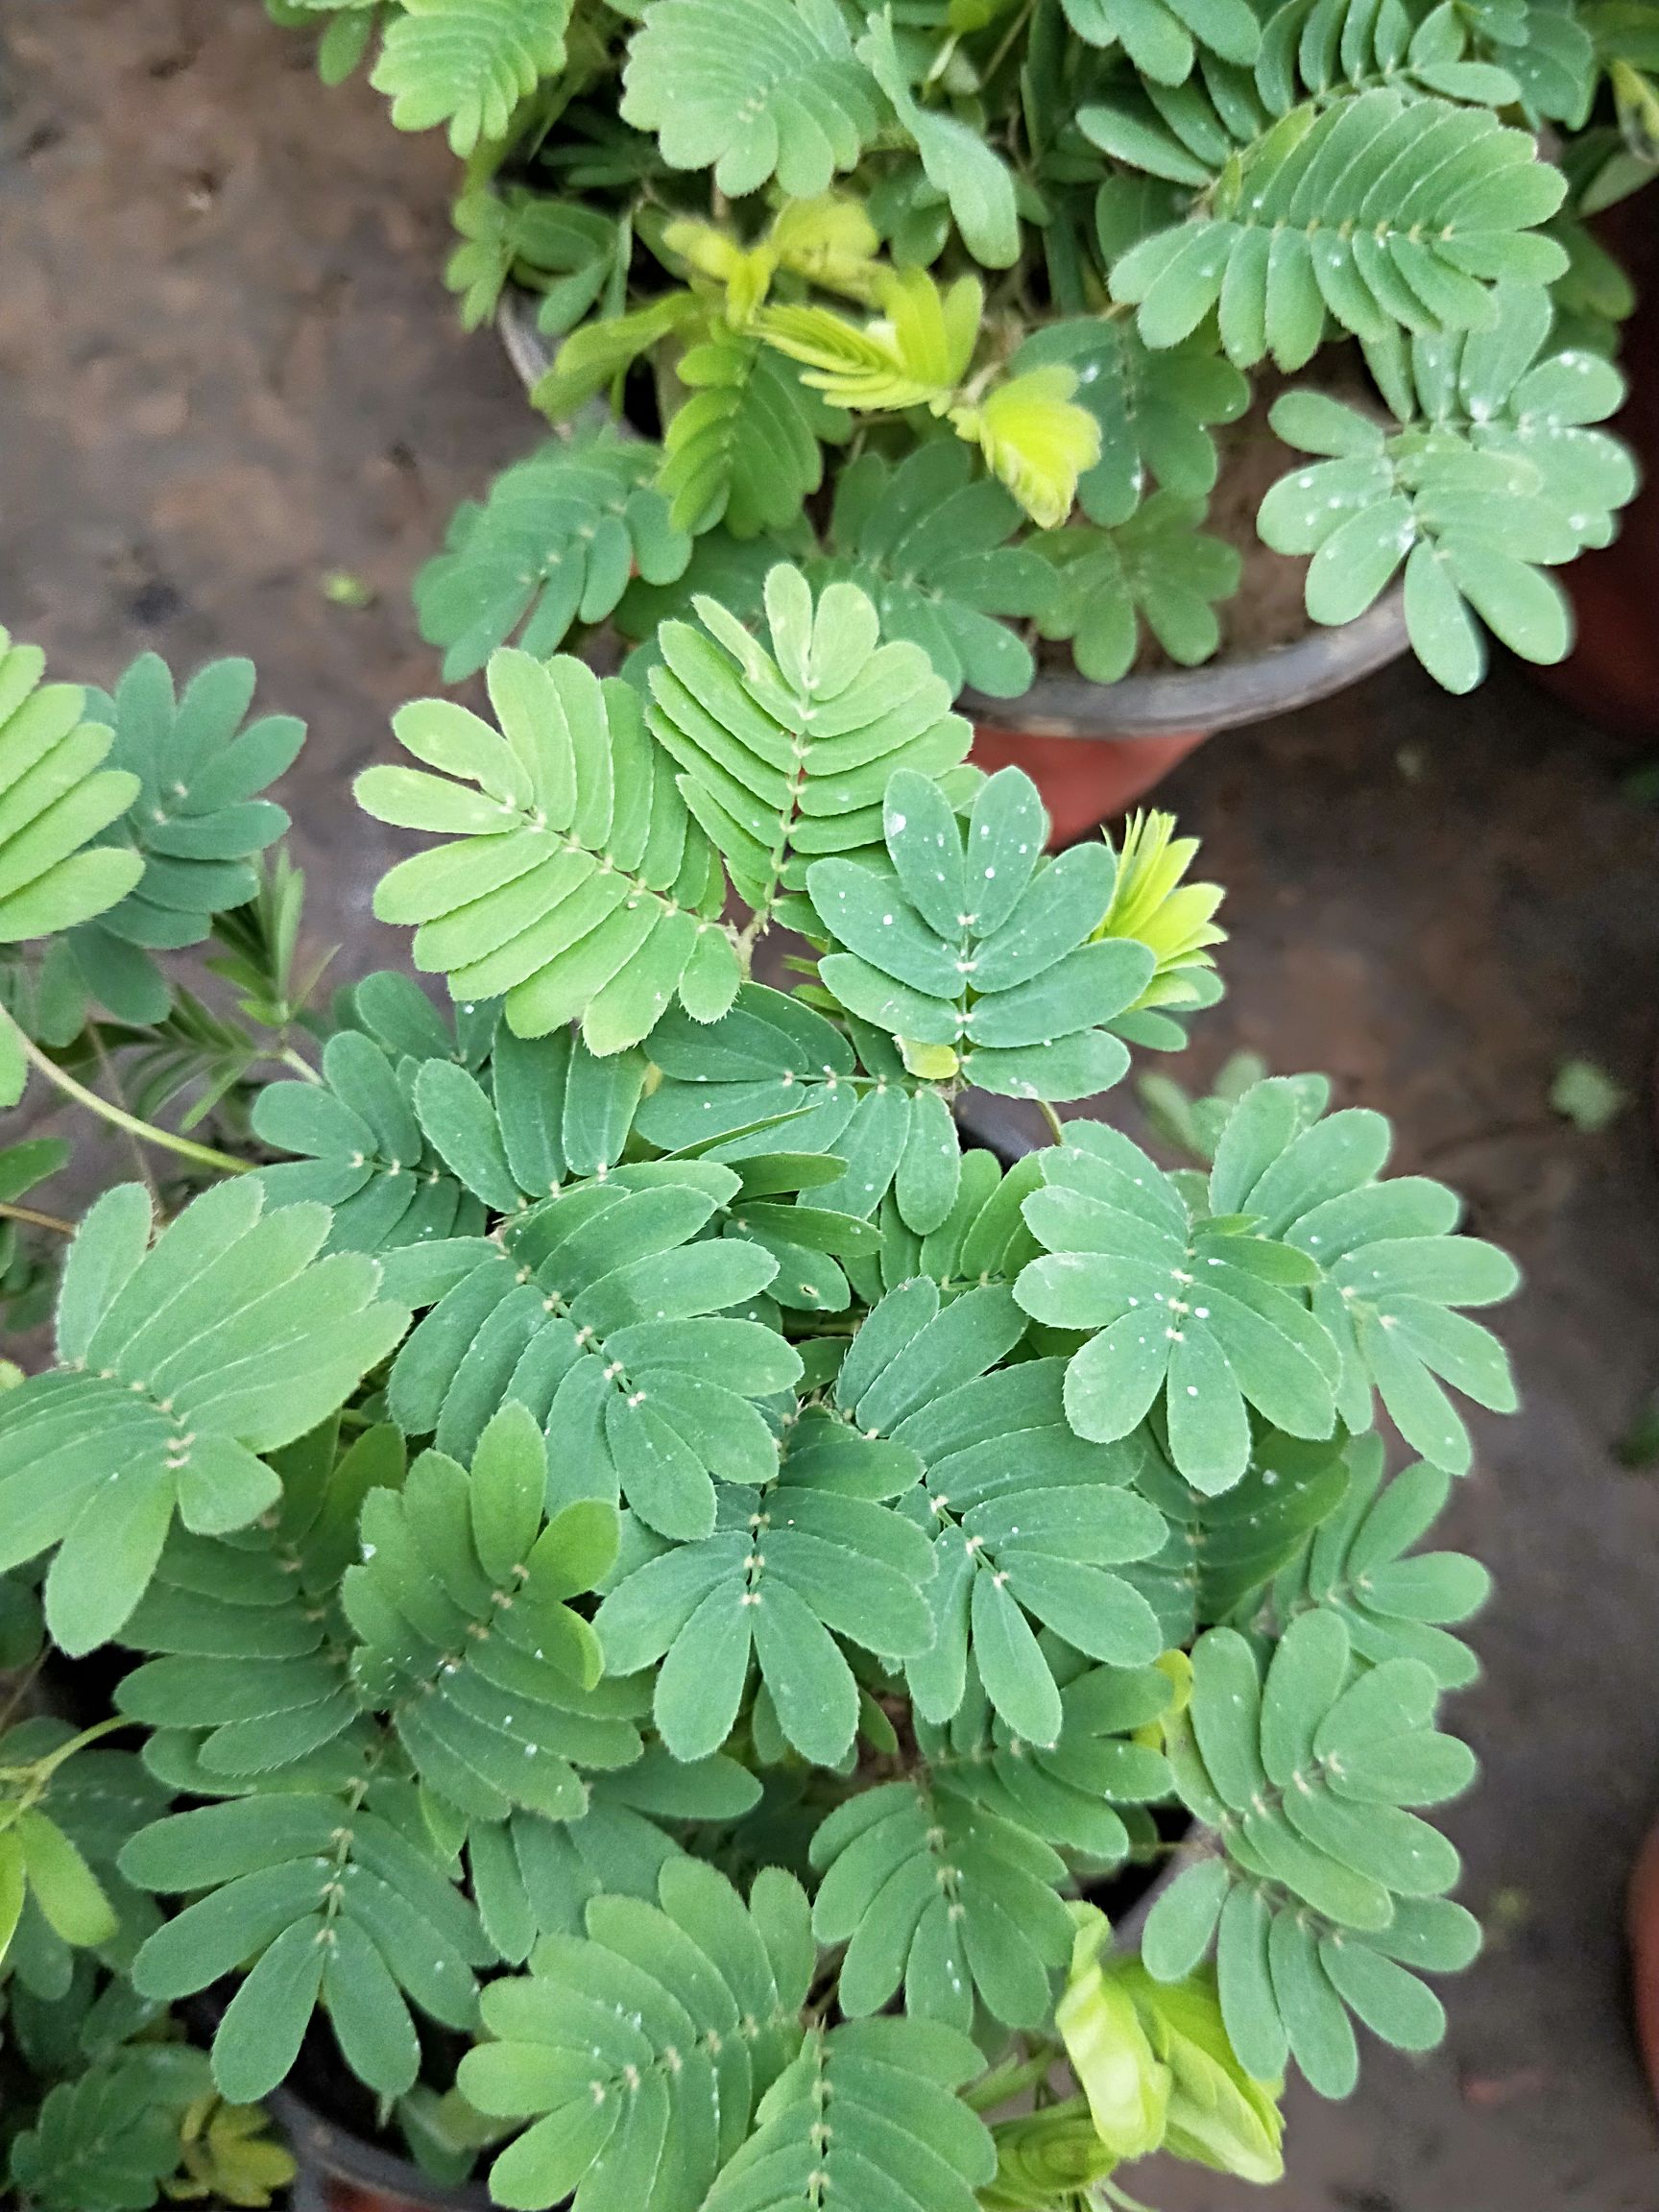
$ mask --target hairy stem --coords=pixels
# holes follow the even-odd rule
[[[75,1224],[55,1214],[12,1203],[0,1203],[0,1218],[9,1219],[53,1231],[64,1237],[72,1237],[75,1233]]]

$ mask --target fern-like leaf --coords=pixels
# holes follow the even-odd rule
[[[1248,368],[1269,354],[1283,368],[1301,367],[1318,348],[1328,317],[1361,339],[1380,340],[1398,325],[1418,332],[1489,325],[1492,281],[1551,282],[1566,266],[1562,248],[1534,229],[1558,209],[1566,189],[1560,172],[1538,159],[1530,134],[1503,127],[1488,112],[1377,89],[1292,110],[1260,137],[1235,151],[1220,129],[1197,131],[1186,180],[1217,184],[1206,210],[1132,247],[1110,273],[1114,298],[1136,306],[1141,338],[1155,349],[1180,343],[1216,307],[1223,348],[1234,364]],[[1112,111],[1085,108],[1078,121],[1107,150],[1135,160],[1139,141],[1124,138]]]
[[[790,526],[823,478],[821,438],[846,435],[846,421],[756,336],[718,326],[679,359],[677,373],[689,396],[668,421],[659,488],[669,498],[672,526],[696,534],[721,522],[739,540]]]
[[[71,936],[74,964],[92,994],[123,1020],[147,1024],[164,1020],[172,1000],[166,983],[149,953],[199,944],[208,936],[215,916],[254,901],[261,887],[253,860],[286,830],[289,819],[283,808],[259,795],[292,764],[304,738],[304,725],[294,717],[270,714],[243,726],[256,683],[253,665],[245,660],[217,661],[200,670],[178,699],[165,662],[147,654],[130,665],[111,695],[89,693],[88,708],[115,730],[111,760],[137,776],[141,789],[108,840],[131,845],[143,858],[143,876],[120,903]]]
[[[465,190],[454,205],[453,220],[462,240],[444,270],[445,287],[461,296],[460,319],[465,329],[478,328],[493,318],[509,279],[541,294],[537,323],[548,334],[562,334],[583,320],[616,276],[622,235],[615,221],[595,209],[533,193],[521,184],[499,190],[490,183]]]
[[[1339,1436],[1311,1443],[1262,1427],[1254,1432],[1247,1472],[1237,1485],[1214,1497],[1198,1490],[1175,1470],[1151,1424],[1145,1424],[1126,1443],[1135,1457],[1134,1486],[1164,1514],[1169,1527],[1168,1543],[1156,1556],[1123,1571],[1158,1614],[1166,1647],[1189,1646],[1197,1628],[1245,1617],[1282,1569],[1293,1580],[1311,1538],[1350,1498],[1350,1450]]]
[[[134,853],[93,843],[139,797],[139,779],[129,770],[103,766],[114,743],[111,731],[85,717],[86,694],[75,685],[40,685],[45,657],[35,646],[13,645],[8,633],[0,629],[0,943],[54,935],[111,907],[132,891],[142,872],[143,860]]]
[[[445,123],[453,151],[470,154],[482,140],[506,138],[515,108],[545,78],[556,75],[564,67],[572,0],[403,0],[402,11],[389,25],[370,82],[392,99],[392,121],[402,130],[421,130]]]
[[[630,44],[621,111],[624,121],[658,135],[664,159],[677,170],[712,168],[718,188],[733,199],[757,191],[774,178],[790,200],[809,200],[827,191],[835,173],[853,168],[880,127],[880,101],[875,84],[855,57],[845,22],[832,0],[654,0]]]
[[[1259,525],[1264,541],[1280,550],[1312,554],[1305,589],[1310,613],[1320,622],[1348,622],[1374,600],[1405,562],[1407,624],[1417,655],[1441,685],[1461,694],[1479,683],[1487,663],[1478,614],[1510,649],[1534,661],[1558,661],[1572,646],[1571,619],[1566,597],[1543,570],[1610,541],[1616,511],[1634,495],[1637,478],[1630,457],[1612,438],[1588,426],[1619,408],[1624,384],[1610,363],[1581,350],[1548,351],[1551,314],[1548,296],[1530,286],[1499,286],[1493,327],[1457,337],[1382,341],[1367,349],[1401,427],[1393,432],[1325,396],[1292,392],[1275,404],[1273,426],[1287,442],[1325,457],[1281,480],[1262,502]]]
[[[1357,1434],[1373,1427],[1373,1386],[1407,1441],[1434,1465],[1459,1475],[1471,1465],[1472,1447],[1466,1428],[1436,1377],[1494,1410],[1512,1410],[1516,1402],[1507,1358],[1496,1336],[1456,1309],[1495,1304],[1514,1294],[1519,1273],[1505,1253],[1481,1239],[1454,1234],[1460,1205],[1448,1188],[1419,1176],[1380,1181],[1391,1139],[1382,1116],[1354,1108],[1319,1118],[1295,1085],[1279,1078],[1258,1085],[1240,1100],[1219,1141],[1209,1190],[1214,1212],[1254,1219],[1260,1235],[1308,1257],[1321,1270],[1311,1300],[1313,1315],[1341,1356],[1336,1401],[1344,1422]]]
[[[678,1547],[638,1567],[606,1597],[594,1623],[611,1673],[628,1674],[657,1664],[654,1720],[672,1756],[685,1762],[709,1756],[730,1737],[755,1658],[783,1736],[814,1766],[835,1767],[852,1748],[858,1719],[858,1688],[838,1640],[847,1639],[870,1651],[902,1657],[926,1647],[934,1633],[923,1589],[935,1564],[926,1536],[883,1501],[915,1489],[921,1466],[910,1453],[849,1431],[826,1415],[807,1413],[791,1431],[775,1483],[725,1500],[715,1533],[701,1544]]]
[[[418,1774],[459,1809],[485,1819],[502,1819],[516,1804],[558,1819],[580,1818],[589,1801],[577,1764],[599,1768],[628,1766],[640,1752],[639,1737],[626,1717],[630,1693],[594,1695],[602,1663],[594,1630],[565,1600],[600,1581],[614,1559],[618,1529],[614,1508],[598,1500],[573,1503],[546,1521],[547,1455],[535,1419],[522,1405],[509,1403],[484,1428],[468,1472],[439,1452],[422,1455],[400,1490],[375,1489],[366,1501],[361,1523],[364,1558],[346,1573],[341,1600],[360,1642],[352,1666],[365,1703],[385,1710]]]
[[[503,733],[450,702],[425,701],[402,709],[394,726],[406,749],[442,774],[386,767],[367,770],[356,785],[360,804],[376,817],[455,839],[398,865],[376,887],[374,905],[380,919],[417,924],[416,964],[445,973],[457,1000],[505,995],[506,1022],[520,1036],[541,1036],[579,1016],[589,1047],[606,1054],[638,1042],[676,995],[695,1014],[709,1020],[729,1006],[740,976],[735,951],[718,918],[723,890],[718,866],[703,831],[689,819],[667,760],[651,747],[635,692],[618,679],[602,683],[581,661],[562,657],[543,666],[522,651],[505,650],[490,661],[489,687]]]
[[[890,1042],[877,1032],[862,1032],[858,1056],[839,1028],[801,1001],[758,985],[747,985],[728,1017],[704,1030],[672,1014],[653,1032],[648,1047],[663,1077],[641,1106],[636,1123],[642,1137],[670,1152],[692,1146],[707,1159],[735,1164],[782,1149],[829,1156],[830,1175],[810,1191],[813,1207],[861,1218],[873,1214],[892,1189],[902,1215],[919,1228],[936,1228],[954,1204],[960,1157],[948,1109],[938,1090],[907,1074]]]
[[[1094,1666],[1047,1630],[1039,1641],[1059,1688],[1061,1718],[1056,1740],[1036,1745],[996,1714],[978,1680],[969,1679],[960,1707],[946,1726],[917,1721],[918,1749],[931,1773],[947,1780],[951,1791],[1062,1851],[1079,1852],[1105,1867],[1121,1863],[1136,1845],[1153,1840],[1147,1805],[1167,1798],[1173,1788],[1167,1761],[1152,1741],[1154,1725],[1174,1703],[1173,1680],[1159,1667]]]
[[[802,890],[810,855],[855,852],[880,837],[882,793],[900,767],[939,777],[964,759],[970,726],[950,710],[950,689],[920,648],[904,640],[881,643],[877,609],[853,584],[830,584],[816,600],[800,571],[781,566],[768,576],[765,592],[770,653],[713,601],[696,603],[702,629],[671,623],[660,635],[663,664],[650,670],[652,732],[684,772],[678,781],[686,804],[720,852],[738,893],[758,917],[768,917],[782,893]]]
[[[588,1904],[585,1936],[550,1936],[538,1944],[528,1975],[497,1980],[484,1995],[484,2020],[495,2040],[466,2055],[458,2074],[461,2091],[478,2110],[533,2125],[493,2162],[491,2193],[503,2206],[548,2207],[580,2189],[590,2200],[657,2204],[664,2212],[696,2212],[717,2174],[744,2141],[756,2106],[801,2048],[799,2017],[816,1960],[805,1901],[794,1879],[773,1867],[757,1874],[746,1906],[723,1875],[680,1856],[661,1868],[657,1903],[603,1894]]]
[[[1040,859],[1047,825],[1034,785],[1018,770],[1005,770],[982,786],[964,829],[934,783],[905,772],[889,780],[884,814],[888,867],[824,859],[808,870],[807,888],[824,931],[837,947],[819,962],[824,984],[858,1019],[897,1038],[912,1071],[934,1079],[955,1075],[1003,1095],[1065,1098],[1093,1094],[1118,1081],[1127,1066],[1127,1051],[1108,1027],[1143,991],[1155,965],[1150,950],[1127,939],[1089,943],[1111,899],[1115,869],[1108,847],[1082,848],[1052,863]]]
[[[253,1961],[214,2033],[213,2078],[228,2099],[252,2102],[278,2084],[291,2067],[315,2007],[323,2005],[350,2071],[380,2096],[401,2095],[416,2080],[421,2056],[409,2004],[450,2030],[466,2032],[477,2023],[477,1968],[493,1961],[476,1915],[423,1829],[412,1787],[404,1781],[359,1779],[336,1793],[279,1786],[161,1818],[135,1835],[121,1857],[128,1878],[145,1888],[192,1896],[192,1901],[146,1940],[132,1965],[139,1993],[167,2002],[185,1997]]]
[[[1127,522],[1146,493],[1149,478],[1179,499],[1205,500],[1215,485],[1220,463],[1210,426],[1236,421],[1249,403],[1249,387],[1242,374],[1197,341],[1160,351],[1147,349],[1127,323],[1094,317],[1054,323],[1027,337],[1010,364],[1017,373],[1054,362],[1069,366],[1076,375],[1075,400],[1092,414],[1100,432],[1100,458],[1080,479],[1077,495],[1085,517],[1105,528]]]
[[[1021,525],[1020,507],[1001,487],[974,479],[973,459],[963,443],[940,437],[922,445],[894,468],[876,452],[866,452],[839,471],[826,556],[807,570],[814,587],[844,578],[866,591],[878,608],[884,634],[919,644],[955,690],[967,685],[992,697],[1014,698],[1028,688],[1035,672],[1033,657],[1009,621],[1042,613],[1051,589],[1051,572],[1026,549],[1007,543]]]
[[[792,2212],[816,2198],[828,2208],[859,2204],[877,2173],[893,2203],[933,2212],[974,2212],[996,2169],[996,2150],[983,2121],[953,2093],[982,2070],[982,2056],[968,2036],[933,2022],[882,2017],[813,2029],[798,2057],[771,2087],[757,2109],[755,2130],[722,2170],[704,2202],[704,2212]]]
[[[1094,682],[1110,685],[1128,673],[1139,650],[1142,624],[1171,660],[1190,667],[1212,657],[1221,641],[1215,605],[1238,590],[1243,558],[1236,547],[1202,530],[1205,503],[1158,491],[1119,526],[1110,529],[1087,526],[1050,530],[1034,541],[1034,549],[1052,565],[1055,583],[1037,622],[1044,637],[1070,639],[1078,671]]]
[[[1220,2003],[1229,2039],[1249,2075],[1270,2080],[1292,2056],[1313,2087],[1329,2097],[1349,2094],[1358,2067],[1350,2011],[1384,2039],[1409,2051],[1431,2048],[1444,2035],[1444,2011],[1412,1968],[1440,1972],[1466,1965],[1479,1944],[1474,1917],[1444,1896],[1460,1872],[1456,1851],[1410,1807],[1437,1805],[1464,1790],[1476,1770],[1465,1746],[1432,1726],[1439,1689],[1430,1669],[1407,1658],[1355,1671],[1347,1630],[1336,1615],[1321,1608],[1299,1617],[1277,1646],[1263,1679],[1251,1645],[1231,1628],[1211,1629],[1194,1647],[1190,1709],[1165,1725],[1179,1792],[1197,1817],[1218,1832],[1225,1855],[1190,1867],[1157,1903],[1143,1936],[1143,1962],[1157,1981],[1180,1980],[1214,1942]]]
[[[699,1235],[739,1186],[735,1173],[708,1164],[670,1162],[624,1167],[504,1223],[496,1238],[462,1239],[388,1256],[418,1304],[432,1302],[392,1371],[393,1415],[410,1435],[435,1434],[441,1451],[468,1455],[490,1416],[510,1398],[527,1406],[558,1444],[554,1497],[626,1499],[647,1525],[676,1541],[698,1541],[713,1530],[716,1479],[755,1485],[776,1471],[776,1442],[752,1401],[787,1387],[800,1374],[799,1357],[775,1331],[731,1313],[759,1293],[778,1271],[774,1257],[738,1238],[705,1239]]]
[[[179,2173],[183,2159],[180,2131],[187,2109],[211,2087],[202,2054],[178,2044],[120,2049],[71,2080],[60,2081],[47,2091],[31,2124],[12,2139],[9,2173],[24,2200],[45,2212],[133,2212],[156,2203],[165,2183]]]
[[[1445,1690],[1464,1687],[1476,1679],[1479,1668],[1470,1647],[1449,1630],[1479,1610],[1491,1592],[1491,1576],[1480,1563],[1456,1551],[1417,1552],[1413,1549],[1444,1510],[1452,1478],[1421,1461],[1383,1482],[1383,1446],[1369,1436],[1349,1446],[1350,1481],[1339,1509],[1325,1519],[1311,1542],[1279,1575],[1273,1589],[1273,1606],[1285,1623],[1315,1603],[1340,1615],[1358,1656],[1377,1666],[1395,1658],[1412,1658],[1428,1666]]]
[[[690,541],[651,482],[659,459],[651,446],[609,437],[555,442],[497,476],[482,505],[463,504],[451,521],[445,551],[426,563],[415,578],[414,598],[423,638],[445,648],[444,680],[454,683],[481,669],[493,650],[514,638],[537,659],[556,653],[574,624],[595,624],[610,617],[634,578],[663,586],[681,576],[690,556]]]
[[[176,1786],[202,1797],[270,1787],[278,1777],[295,1787],[349,1783],[378,1741],[365,1720],[349,1671],[352,1642],[335,1601],[342,1575],[358,1554],[357,1521],[370,1490],[401,1487],[406,1467],[402,1438],[390,1423],[365,1430],[340,1454],[333,1421],[271,1455],[283,1494],[258,1527],[228,1541],[174,1528],[149,1587],[122,1630],[124,1644],[150,1656],[121,1678],[116,1700],[120,1711],[156,1731],[148,1747],[153,1766]]]
[[[902,1986],[906,2014],[967,2032],[974,2020],[975,1992],[992,2014],[1011,2028],[1035,2028],[1049,2015],[1055,1974],[1070,1954],[1071,1916],[1057,1891],[1066,1879],[1065,1861],[1027,1827],[953,1788],[950,1776],[924,1772],[855,1793],[826,1817],[813,1836],[810,1857],[822,1876],[813,1908],[813,1929],[821,1944],[847,1944],[837,1982],[842,2011],[856,2019],[880,2011]]]
[[[292,1440],[335,1407],[405,1333],[407,1310],[376,1300],[377,1269],[356,1254],[317,1258],[330,1228],[326,1208],[311,1205],[265,1211],[257,1181],[240,1177],[206,1191],[155,1238],[151,1203],[141,1185],[116,1186],[84,1218],[64,1268],[57,1313],[58,1368],[23,1382],[0,1406],[0,1492],[6,1531],[0,1552],[9,1567],[56,1548],[45,1584],[48,1622],[60,1647],[82,1653],[118,1631],[149,1583],[176,1511],[197,1532],[218,1533],[247,1526],[275,1502],[277,1479],[254,1455]]]
[[[878,1435],[919,1455],[926,1477],[937,1571],[928,1580],[934,1634],[906,1669],[912,1695],[922,1716],[943,1725],[959,1709],[966,1691],[970,1649],[988,1695],[1010,1728],[1029,1743],[1051,1747],[1061,1729],[1060,1694],[1029,1620],[1047,1624],[1074,1647],[1119,1666],[1144,1665],[1163,1647],[1157,1620],[1144,1599],[1110,1568],[1159,1552],[1166,1536],[1162,1513],[1125,1487],[1134,1460],[1076,1437],[1065,1419],[1060,1359],[1025,1359],[1000,1366],[1024,1334],[1024,1321],[1007,1287],[977,1286],[942,1307],[937,1287],[925,1277],[903,1285],[873,1308],[836,1379],[836,1403],[864,1435]]]

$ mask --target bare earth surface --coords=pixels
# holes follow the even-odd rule
[[[1374,2049],[1349,2106],[1290,2096],[1293,2178],[1266,2199],[1236,2182],[1147,2166],[1132,2176],[1136,2194],[1171,2212],[1655,2212],[1659,2139],[1626,2028],[1619,1909],[1625,1869],[1659,1791],[1659,1478],[1623,1472],[1609,1449],[1659,1370],[1659,1210],[1647,1105],[1659,940],[1659,821],[1620,795],[1628,758],[1504,667],[1472,702],[1450,702],[1410,667],[1385,673],[1334,706],[1216,741],[1165,788],[1228,890],[1230,996],[1179,1074],[1202,1082],[1228,1050],[1249,1046],[1281,1070],[1329,1069],[1343,1099],[1382,1107],[1403,1124],[1401,1165],[1440,1171],[1469,1192],[1475,1226],[1517,1251],[1529,1287],[1503,1321],[1526,1388],[1525,1419],[1483,1426],[1481,1468],[1458,1496],[1454,1535],[1494,1565],[1502,1597],[1478,1634],[1489,1671],[1459,1711],[1485,1762],[1485,1785],[1452,1819],[1469,1865],[1463,1894],[1495,1930],[1486,1959],[1453,1990],[1451,2045],[1420,2065]],[[362,86],[325,95],[252,0],[5,0],[0,12],[0,621],[47,646],[59,673],[104,682],[149,645],[184,670],[213,652],[252,654],[266,701],[312,721],[305,767],[288,785],[318,926],[357,969],[396,955],[367,918],[391,838],[348,806],[348,778],[381,748],[387,710],[437,680],[407,612],[407,582],[455,502],[533,440],[533,425],[490,338],[461,336],[439,288],[451,162],[439,142],[397,138]],[[1559,1061],[1578,1054],[1604,1064],[1639,1099],[1607,1135],[1586,1138],[1549,1115],[1545,1095]],[[378,593],[364,613],[329,605],[321,582],[343,569]]]

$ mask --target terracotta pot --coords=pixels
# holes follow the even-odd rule
[[[1036,781],[1053,823],[1052,844],[1068,844],[1131,805],[1210,735],[1322,701],[1407,651],[1402,591],[1396,587],[1356,621],[1335,629],[1314,628],[1289,645],[1192,669],[1165,669],[1101,685],[1079,676],[1042,677],[1017,701],[993,699],[969,691],[959,704],[977,728],[973,758],[987,769],[1018,764]],[[536,302],[527,295],[510,292],[503,296],[496,325],[509,360],[528,391],[545,374],[557,349],[536,325]]]
[[[1634,1866],[1627,1894],[1626,1926],[1631,1960],[1632,2000],[1638,2040],[1655,2101],[1659,2104],[1659,1825],[1657,1821],[1646,1838]]]
[[[1209,736],[1209,731],[1197,731],[1169,736],[1121,740],[1036,736],[981,723],[977,725],[971,758],[990,773],[1010,765],[1021,767],[1038,784],[1051,822],[1051,843],[1066,846],[1131,806]]]
[[[1638,290],[1639,308],[1624,328],[1619,363],[1631,382],[1627,404],[1606,427],[1633,448],[1642,471],[1643,487],[1620,519],[1619,535],[1610,546],[1582,554],[1560,577],[1575,610],[1576,637],[1573,653],[1559,665],[1534,671],[1542,685],[1592,720],[1638,739],[1659,740],[1659,189],[1651,185],[1607,211],[1594,226],[1609,249],[1625,264]]]

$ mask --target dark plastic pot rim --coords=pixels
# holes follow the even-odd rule
[[[318,2183],[339,2182],[439,2212],[497,2212],[486,2188],[479,2180],[445,2185],[404,2158],[362,2139],[322,2115],[294,2089],[283,2085],[264,2100],[288,2142],[301,2169],[295,2191],[297,2205],[302,2205],[301,2189],[310,2182],[313,2202],[326,2202]]]
[[[968,690],[959,704],[974,722],[1017,735],[1118,741],[1198,733],[1210,734],[1319,703],[1394,661],[1408,650],[1402,587],[1396,586],[1355,620],[1338,627],[1315,628],[1286,645],[1190,669],[1161,670],[1102,685],[1080,676],[1042,676],[1017,699],[995,699]],[[497,331],[510,363],[528,392],[545,374],[557,349],[538,327],[533,296],[509,289],[497,308]]]

